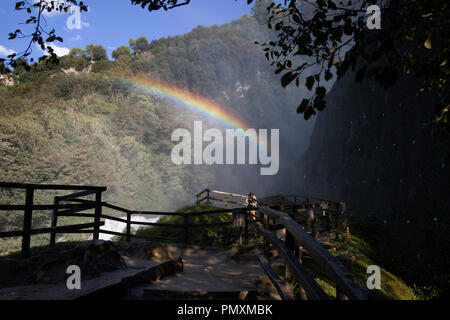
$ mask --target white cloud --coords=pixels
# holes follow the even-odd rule
[[[49,46],[53,49],[55,54],[60,57],[69,54],[70,50],[69,48],[57,46],[57,45],[52,43],[50,44],[47,43],[44,45]],[[44,53],[44,52],[39,45],[36,45],[39,50]]]
[[[83,20],[82,16],[83,16],[82,12],[80,11],[80,7],[76,6],[72,6],[70,11],[70,15],[67,19],[66,21],[66,25],[67,29],[72,30],[80,30],[83,28],[87,28],[91,25],[87,22]]]
[[[15,53],[15,51],[11,49],[8,49],[1,45],[0,46],[0,56],[5,56],[5,57],[14,53]]]
[[[69,30],[81,30],[81,29],[90,27],[90,24],[87,22],[81,20],[80,16],[78,16],[74,15],[69,17],[66,22],[66,28]]]
[[[71,38],[70,41],[78,41],[82,40],[82,39],[81,35],[77,34],[77,35]]]

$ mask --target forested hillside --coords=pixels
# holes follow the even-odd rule
[[[0,92],[0,181],[102,185],[108,186],[107,200],[129,208],[158,210],[172,209],[193,201],[195,194],[205,187],[230,189],[235,192],[271,192],[294,187],[299,183],[291,171],[308,142],[313,122],[305,122],[295,115],[295,106],[302,92],[297,89],[283,89],[259,46],[254,44],[255,40],[265,41],[272,36],[254,16],[245,15],[240,19],[224,26],[200,27],[185,35],[148,42],[146,38],[131,39],[129,44],[117,48],[109,59],[102,45],[89,45],[86,49],[74,48],[68,56],[60,57],[60,66],[41,64],[27,72],[22,65],[3,77]],[[191,128],[195,119],[206,119],[198,114],[171,101],[125,84],[117,80],[134,76],[146,77],[159,80],[203,96],[242,117],[243,121],[255,128],[280,128],[280,149],[290,152],[280,160],[280,175],[264,180],[259,175],[259,166],[176,166],[171,162],[170,154],[173,144],[169,139],[174,128]],[[22,215],[2,214],[0,218],[0,230],[9,230],[21,225]],[[24,197],[3,191],[1,195],[2,203],[19,203]],[[37,225],[49,225],[49,214],[35,214],[33,223]],[[51,194],[36,194],[37,202],[51,201]]]

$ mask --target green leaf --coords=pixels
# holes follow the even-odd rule
[[[15,6],[15,10],[20,10],[23,8],[20,8],[24,5],[24,1],[19,1],[17,2],[16,2]]]
[[[307,76],[306,83],[306,87],[310,90],[312,90],[312,88],[314,84],[315,80],[313,76],[309,76],[308,78]]]
[[[336,5],[333,1],[330,0],[327,2],[329,9],[333,10],[337,10],[337,6]]]
[[[304,119],[307,120],[311,117],[311,116],[316,114],[315,110],[314,110],[311,106],[307,108],[304,113]]]
[[[326,95],[326,91],[325,87],[320,86],[316,88],[316,95],[319,97],[324,97]]]
[[[274,73],[274,74],[278,74],[282,72],[284,69],[284,67],[282,66],[278,68]]]
[[[292,72],[288,72],[284,74],[281,79],[281,83],[282,87],[285,87],[294,80],[297,76],[297,74],[295,74]]]
[[[324,96],[320,96],[318,95],[314,100],[313,107],[314,105],[314,108],[320,111],[324,109],[326,104],[325,99],[324,101]]]
[[[307,99],[303,99],[300,105],[298,106],[297,111],[298,114],[304,113],[309,104],[309,100]]]

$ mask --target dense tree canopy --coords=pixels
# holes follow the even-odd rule
[[[130,47],[129,47],[125,45],[122,45],[117,48],[117,49],[112,52],[112,58],[117,59],[121,56],[126,56],[131,54],[130,51]]]
[[[86,52],[87,52],[92,61],[98,61],[107,59],[107,57],[106,50],[100,45],[89,44],[86,48]]]
[[[129,42],[131,49],[136,53],[141,53],[149,50],[149,43],[147,38],[143,36],[141,36],[136,39],[130,39]]]

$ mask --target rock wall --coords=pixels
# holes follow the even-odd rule
[[[302,160],[303,174],[303,193],[347,202],[350,214],[357,216],[377,215],[382,217],[399,218],[430,219],[444,216],[449,210],[448,192],[449,188],[449,167],[444,160],[445,149],[440,138],[433,135],[431,120],[434,103],[428,94],[420,91],[420,83],[415,80],[404,78],[399,80],[393,88],[385,90],[372,81],[366,80],[360,84],[354,83],[354,75],[350,73],[336,83],[327,96],[327,108],[319,114],[311,139],[310,145]]]

